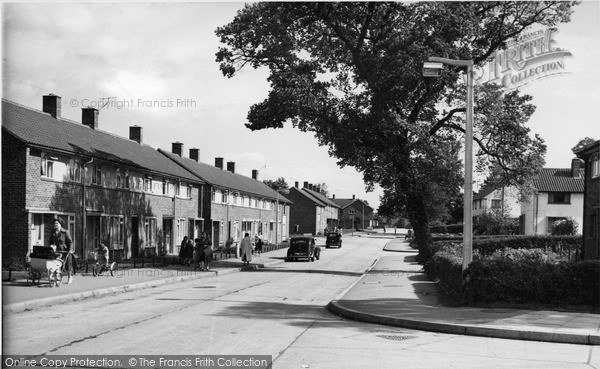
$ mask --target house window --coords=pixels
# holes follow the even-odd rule
[[[348,214],[353,215],[357,213],[356,209],[349,209]]]
[[[164,195],[168,195],[169,191],[168,190],[169,186],[169,182],[167,180],[163,180],[162,194]]]
[[[120,169],[117,169],[116,176],[117,183],[116,186],[117,188],[121,188],[123,187],[121,171]]]
[[[78,161],[74,159],[70,159],[69,164],[69,180],[71,181],[80,182],[81,180],[81,163]]]
[[[96,164],[93,164],[92,167],[92,184],[101,186],[102,184],[102,171],[100,167]]]
[[[127,190],[130,186],[130,181],[129,172],[128,170],[124,170],[124,180],[123,185],[124,183],[124,188],[127,188]]]
[[[222,203],[227,204],[228,202],[228,193],[225,191],[223,191],[221,195],[221,199]]]
[[[548,194],[548,203],[551,204],[570,204],[570,193],[566,192],[552,192]]]
[[[146,177],[148,178],[144,178],[144,191],[147,192],[152,192],[152,178],[150,177]]]
[[[181,194],[181,185],[182,187],[181,183],[177,183],[175,186],[175,194],[176,196],[180,196]]]
[[[157,243],[157,219],[155,218],[146,218],[145,223],[145,232],[146,248],[150,247],[152,248],[156,247]]]
[[[492,199],[491,202],[491,208],[495,208],[497,209],[501,207],[501,200],[497,199]]]
[[[212,193],[212,197],[211,200],[214,204],[216,201],[216,190],[213,189]]]
[[[42,155],[41,171],[41,175],[48,178],[54,178],[54,162],[58,159],[55,157],[51,156],[47,154]]]
[[[591,159],[591,170],[592,174],[591,177],[594,178],[599,177],[600,175],[600,155],[598,154],[594,154]]]
[[[192,187],[193,186],[189,185],[187,187],[186,197],[190,199],[192,198]]]

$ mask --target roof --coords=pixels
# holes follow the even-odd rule
[[[225,170],[219,168],[211,165],[180,156],[164,150],[157,150],[167,158],[176,163],[183,168],[209,184],[219,187],[264,197],[275,199],[278,197],[278,193],[270,187],[261,181]],[[291,201],[279,193],[279,198],[281,202],[291,203]]]
[[[182,168],[175,165],[155,149],[147,145],[106,132],[92,129],[82,124],[67,120],[54,118],[50,114],[23,106],[7,100],[2,99],[2,129],[8,132],[27,145],[100,160],[168,176],[180,178],[197,183],[202,182]]]
[[[533,186],[540,192],[584,192],[584,170],[580,168],[580,173],[579,177],[573,177],[572,172],[570,168],[543,168],[533,180]]]
[[[296,193],[312,202],[317,206],[326,207],[327,205],[318,199],[314,196],[313,196],[304,188],[301,189],[296,187],[294,187],[290,188],[291,191],[295,191]]]
[[[366,206],[373,210],[374,210],[372,207],[362,200],[360,199],[342,199],[334,198],[330,200],[334,202],[343,209],[349,206],[355,202],[361,202]]]
[[[317,200],[325,206],[329,206],[333,207],[340,208],[340,206],[322,194],[316,191],[311,190],[307,188],[306,188],[301,189],[309,194],[309,195]]]
[[[487,196],[502,187],[496,185],[486,184],[473,196],[473,200],[477,200],[485,198]]]

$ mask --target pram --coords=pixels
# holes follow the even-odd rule
[[[29,273],[27,278],[27,282],[31,281],[33,285],[40,283],[41,279],[47,276],[49,283],[51,287],[59,287],[62,283],[62,270],[63,262],[61,253],[55,253],[52,247],[44,246],[34,246],[33,251],[30,255]]]

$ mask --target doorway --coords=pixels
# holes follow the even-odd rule
[[[139,257],[139,218],[136,214],[136,216],[132,216],[131,223],[131,258],[135,258]]]

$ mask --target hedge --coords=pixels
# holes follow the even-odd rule
[[[490,257],[474,260],[465,272],[466,275],[464,289],[465,302],[469,304],[476,303],[504,302],[582,305],[600,306],[600,260],[590,260],[577,262],[559,261],[558,255],[539,250],[512,250],[496,253]]]
[[[473,238],[473,250],[478,252],[481,256],[489,256],[498,251],[506,248],[513,249],[543,249],[557,253],[565,260],[577,260],[581,255],[581,249],[583,242],[582,236],[507,236],[503,237],[483,238]],[[426,247],[419,250],[417,261],[424,265],[437,252],[445,247],[462,248],[462,239],[449,238],[451,239],[437,238],[434,242]]]

